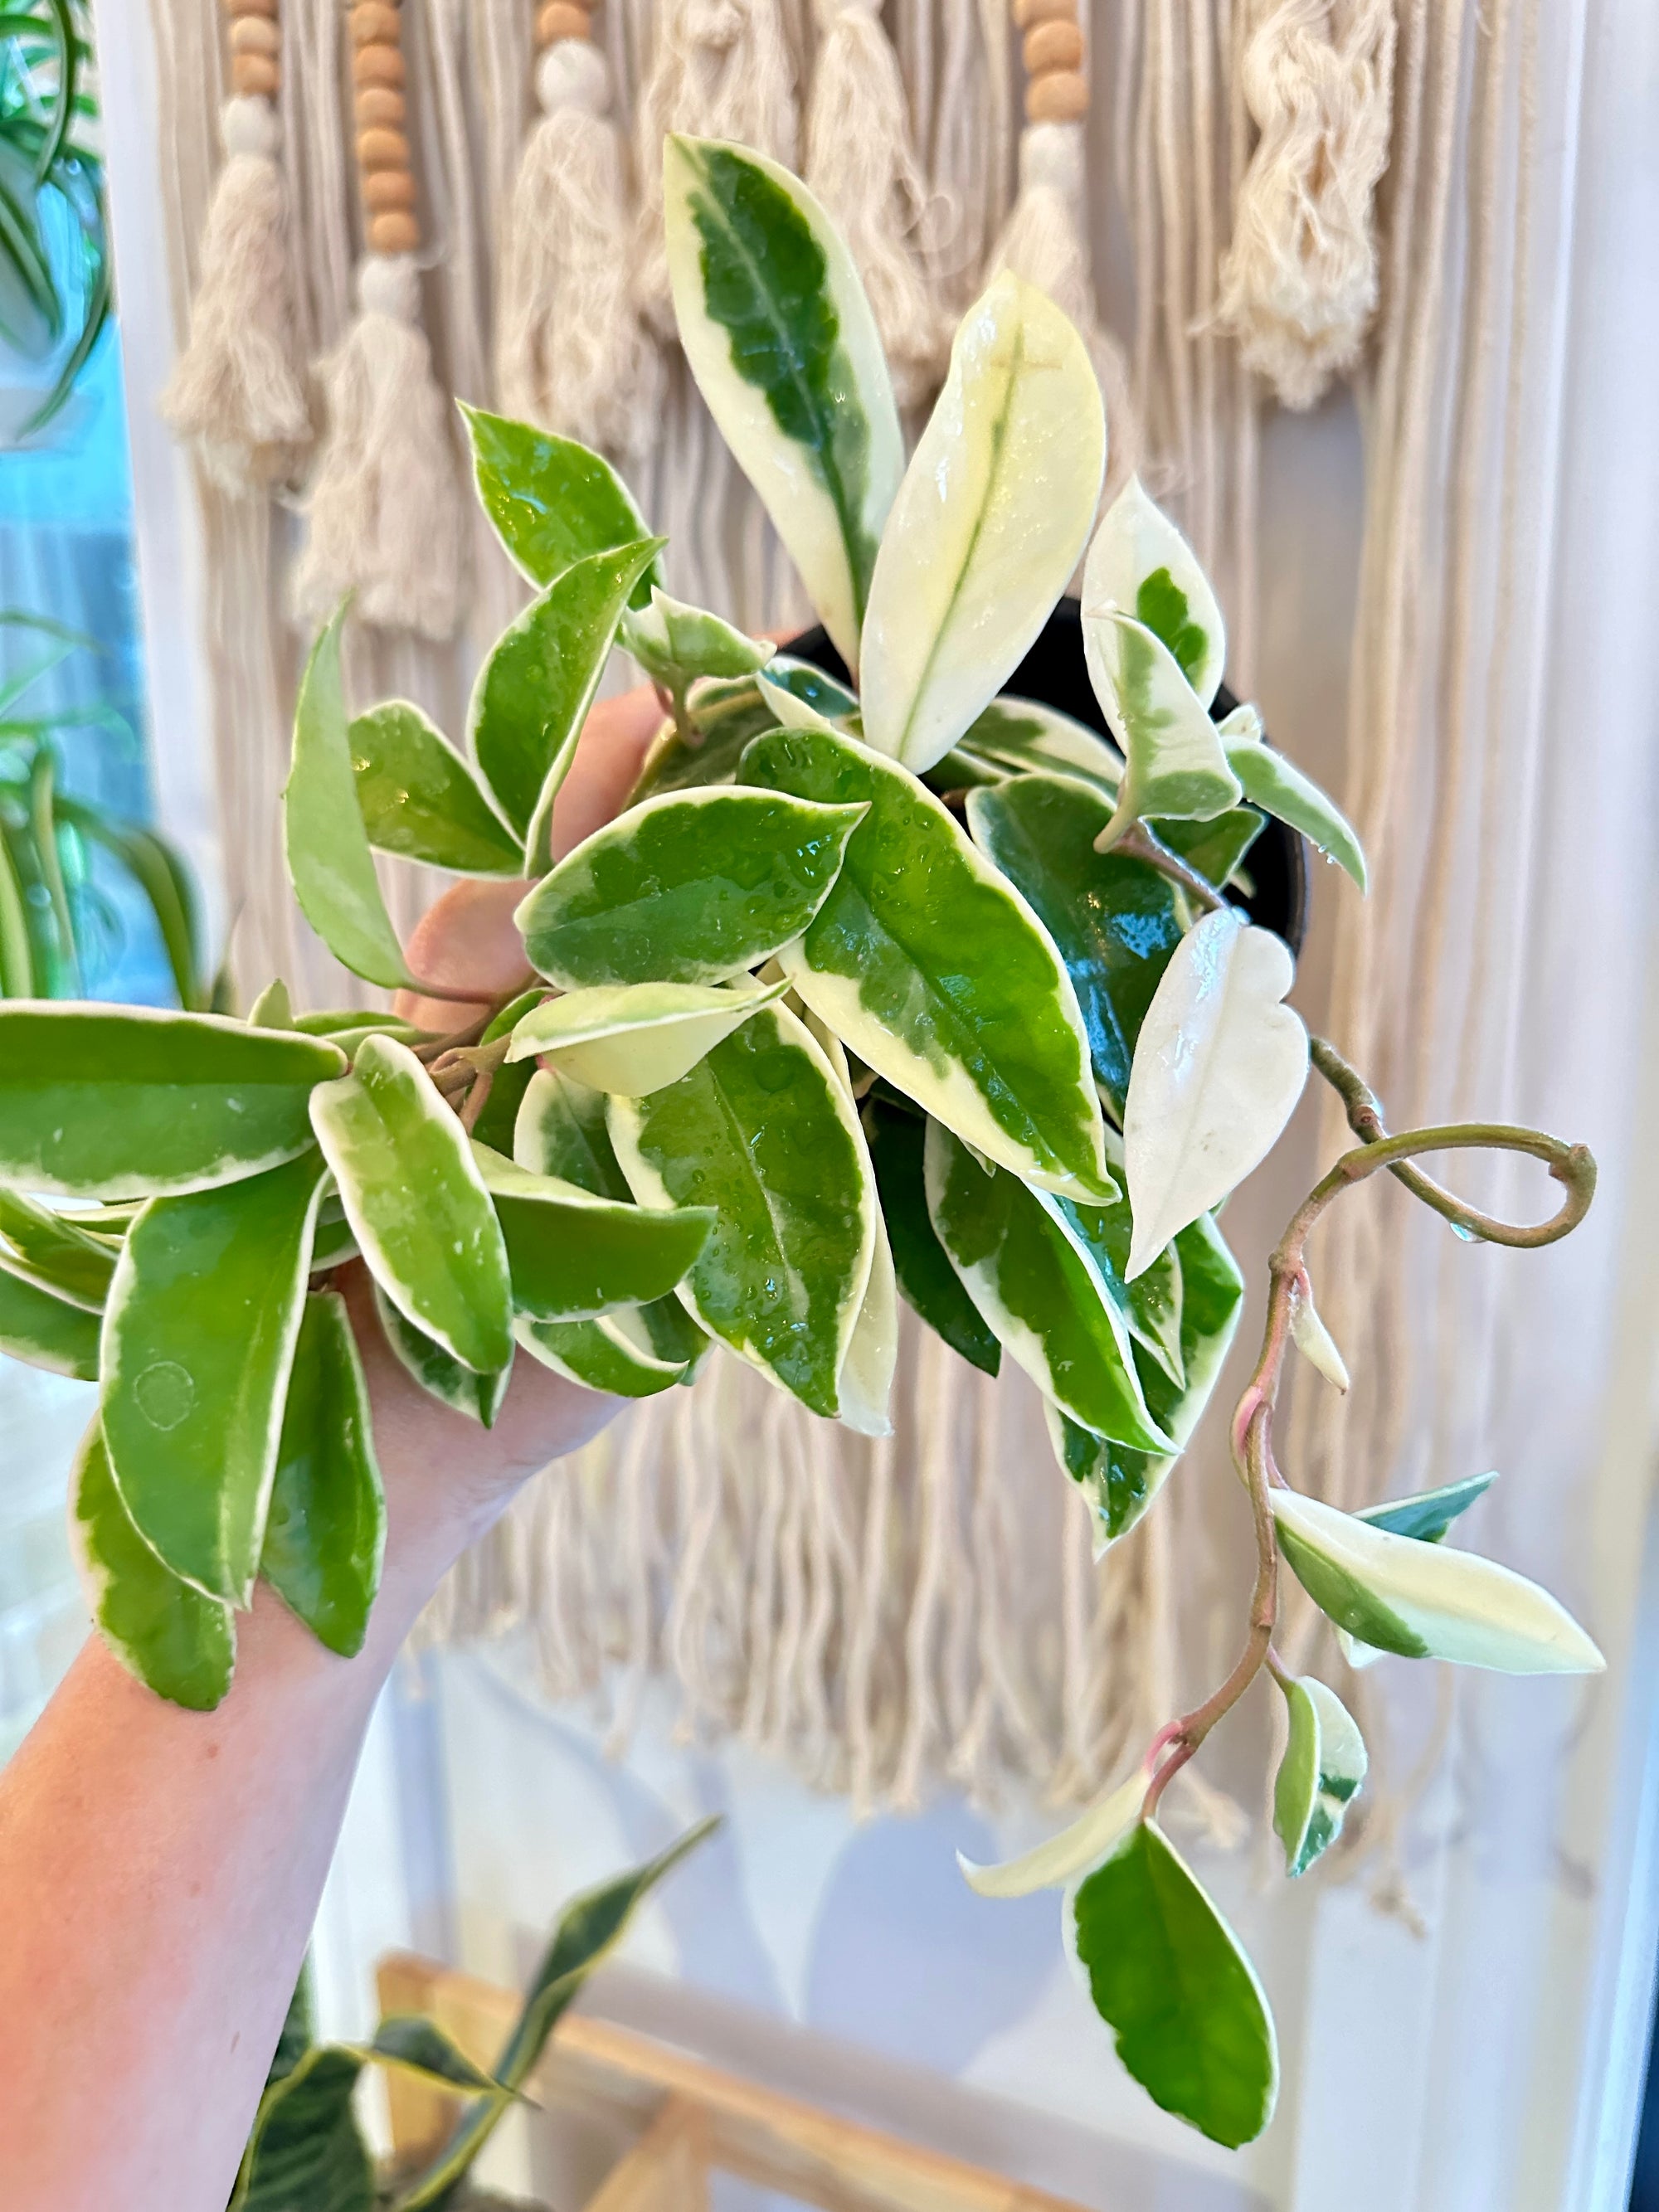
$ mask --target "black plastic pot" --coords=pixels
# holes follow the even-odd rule
[[[1055,608],[1034,646],[1004,688],[1010,693],[1040,702],[1105,735],[1107,728],[1088,678],[1083,647],[1079,602],[1066,597]],[[1307,928],[1309,883],[1305,843],[1299,835],[1271,817],[1249,854],[1248,870],[1255,887],[1249,896],[1234,895],[1254,921],[1275,932],[1299,955]],[[845,664],[821,627],[814,629],[790,641],[784,650],[809,661],[843,684],[849,679]],[[1224,684],[1218,690],[1212,708],[1212,718],[1219,721],[1240,702]]]

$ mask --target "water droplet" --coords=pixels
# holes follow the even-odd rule
[[[134,1385],[134,1399],[141,1413],[152,1427],[165,1434],[179,1425],[188,1416],[193,1406],[195,1392],[194,1380],[185,1367],[174,1361],[161,1361],[152,1364],[139,1375]]]
[[[1465,1243],[1474,1243],[1484,1241],[1475,1231],[1460,1223],[1451,1222],[1449,1225],[1454,1235]]]

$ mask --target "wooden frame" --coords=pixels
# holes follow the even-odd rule
[[[705,2212],[710,2170],[727,2172],[825,2212],[1080,2212],[1067,2201],[860,2124],[726,2072],[639,2033],[587,2015],[566,2014],[532,2081],[538,2099],[620,2120],[643,2131],[589,2201],[586,2212]],[[476,2063],[489,2065],[517,2014],[520,1999],[506,1990],[414,1955],[399,1954],[381,1961],[377,1984],[383,2013],[419,2013],[435,2021]],[[394,2070],[386,2078],[394,2152],[400,2158],[435,2144],[453,2124],[459,2100]]]

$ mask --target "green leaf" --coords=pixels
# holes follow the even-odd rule
[[[291,769],[283,792],[285,851],[289,877],[303,915],[337,959],[363,979],[392,988],[412,984],[412,979],[386,908],[357,798],[341,668],[341,635],[347,610],[343,605],[318,637],[302,678],[295,716]]]
[[[70,1217],[56,1215],[22,1194],[0,1185],[0,1267],[91,1313],[102,1313],[114,1269],[114,1255],[106,1244],[85,1233]]]
[[[861,689],[865,734],[872,747],[921,774],[950,750],[1024,659],[1059,599],[1087,543],[1104,470],[1106,433],[1099,384],[1078,331],[1047,295],[1005,269],[965,315],[956,334],[948,376],[895,499],[872,580],[862,653]]]
[[[460,409],[469,431],[479,499],[510,560],[532,583],[543,589],[580,559],[638,542],[651,534],[626,485],[601,455],[568,439],[462,404]],[[657,569],[654,559],[634,586],[629,605],[645,607]]]
[[[228,1188],[151,1200],[133,1224],[118,1262],[103,1326],[101,1407],[105,1442],[125,1506],[141,1534],[170,1569],[209,1594],[246,1607],[258,1568],[324,1176],[323,1160],[314,1150],[297,1160]]]
[[[495,1206],[511,1265],[513,1296],[516,1310],[538,1320],[574,1320],[666,1296],[679,1285],[708,1241],[714,1218],[705,1201],[668,1211],[599,1199],[573,1185],[537,1175],[475,1143],[474,1154]]]
[[[732,781],[743,750],[752,738],[776,726],[780,717],[753,678],[710,682],[696,686],[684,712],[684,732],[667,718],[648,751],[628,802],[630,807],[648,798]]]
[[[308,1955],[301,1968],[267,2075],[267,2087],[286,2077],[316,2041],[313,1980],[311,1960]]]
[[[646,983],[578,989],[544,1002],[521,1021],[514,1033],[511,1060],[540,1056],[585,1085],[602,1091],[642,1097],[678,1079],[757,1008],[782,995],[789,986],[781,981],[770,986]]]
[[[321,1291],[306,1298],[289,1381],[259,1569],[286,1604],[327,1648],[346,1657],[361,1650],[380,1577],[386,1530],[385,1499],[374,1451],[371,1410],[357,1347],[343,1299],[335,1291]]]
[[[0,1262],[0,1352],[33,1366],[82,1381],[95,1382],[99,1375],[100,1323],[97,1316],[41,1289]]]
[[[663,540],[645,538],[613,550],[588,555],[559,574],[502,635],[481,667],[472,692],[468,724],[473,755],[505,818],[524,841],[523,873],[540,876],[550,865],[551,812],[595,696],[629,593],[647,571]]]
[[[920,1115],[870,1097],[861,1115],[899,1286],[912,1309],[958,1354],[985,1373],[995,1375],[1000,1367],[1001,1345],[968,1295],[934,1231],[927,1210],[923,1164],[926,1123]]]
[[[473,1135],[493,1150],[511,1155],[517,1116],[535,1069],[530,1062],[498,1066],[485,1104],[473,1123]],[[479,1041],[482,1047],[509,1036],[519,1023],[545,995],[538,983],[502,1008],[487,1026]]]
[[[356,2048],[359,2057],[465,2094],[511,2096],[492,2075],[473,2063],[445,2032],[432,2021],[418,2015],[392,2015],[380,2021],[371,2044]]]
[[[249,1027],[292,1030],[299,1026],[294,1018],[289,993],[281,978],[271,981],[257,996],[246,1018]]]
[[[510,1364],[491,1373],[480,1373],[465,1365],[408,1321],[389,1300],[377,1283],[374,1290],[377,1313],[385,1338],[399,1362],[416,1383],[437,1401],[489,1429],[493,1426],[505,1397],[512,1373]]]
[[[1004,1170],[987,1170],[942,1125],[933,1121],[927,1129],[925,1158],[927,1194],[933,1226],[975,1307],[1006,1350],[1049,1399],[1081,1425],[1142,1450],[1168,1452],[1171,1441],[1148,1411],[1127,1329],[1087,1245],[1076,1235],[1073,1217],[1048,1194],[1033,1190]]]
[[[929,774],[934,788],[949,788],[952,781],[972,784],[1033,773],[1083,780],[1109,797],[1115,796],[1123,765],[1115,750],[1091,728],[1042,703],[1004,694],[984,708],[953,750]]]
[[[1011,1861],[981,1866],[957,1852],[957,1865],[975,1893],[993,1899],[1018,1898],[1047,1888],[1066,1887],[1114,1851],[1138,1822],[1151,1778],[1139,1769],[1059,1833]]]
[[[1188,934],[1164,970],[1141,1029],[1126,1103],[1124,1130],[1126,1174],[1135,1230],[1127,1272],[1133,1281],[1180,1230],[1218,1203],[1266,1157],[1287,1123],[1305,1085],[1309,1050],[1306,1030],[1297,1013],[1280,1003],[1294,981],[1294,962],[1283,940],[1272,932],[1248,926],[1234,909],[1208,913]]]
[[[758,1012],[676,1084],[641,1099],[612,1098],[607,1123],[621,1166],[642,1206],[713,1206],[715,1226],[679,1293],[700,1325],[820,1413],[833,1419],[839,1410],[839,1379],[871,1272],[874,1236],[875,1191],[851,1103],[824,1054],[798,1018],[775,1004]]]
[[[0,1000],[31,999],[36,988],[33,952],[22,889],[7,839],[0,836]]]
[[[1059,951],[1024,900],[975,848],[941,804],[910,773],[848,738],[813,731],[781,731],[754,741],[743,757],[744,778],[821,802],[867,805],[834,887],[805,933],[780,953],[781,964],[803,1001],[866,1063],[987,1157],[1032,1180],[1088,1198],[1115,1190],[1104,1168],[1103,1129],[1078,1001]]]
[[[1133,1355],[1149,1412],[1169,1432],[1178,1451],[1185,1449],[1206,1408],[1238,1326],[1245,1290],[1243,1274],[1210,1216],[1206,1214],[1182,1231],[1171,1248],[1180,1261],[1182,1277],[1181,1350],[1184,1381],[1180,1386],[1141,1348]],[[1050,1405],[1045,1407],[1052,1441],[1060,1468],[1085,1490],[1095,1518],[1097,1554],[1134,1526],[1153,1501],[1176,1462],[1171,1455],[1141,1452],[1092,1435]]]
[[[850,255],[824,210],[794,176],[760,154],[713,141],[671,135],[664,145],[665,216],[668,264],[680,337],[695,379],[721,433],[762,499],[830,636],[850,668],[854,667],[878,542],[904,466],[901,428],[875,320]]]
[[[1250,1962],[1209,1897],[1155,1823],[1142,1820],[1067,1900],[1068,1933],[1097,2009],[1116,2033],[1117,2055],[1158,2104],[1230,2148],[1257,2137],[1272,2117],[1279,2083],[1278,2049],[1272,2014]]]
[[[569,1322],[539,1322],[523,1316],[515,1324],[515,1333],[523,1348],[543,1364],[584,1387],[623,1397],[639,1398],[654,1395],[682,1380],[687,1361],[662,1358],[636,1309],[624,1309],[605,1316]]]
[[[210,1003],[199,900],[189,867],[170,843],[152,831],[133,824],[116,822],[64,794],[58,797],[56,808],[61,822],[108,850],[135,878],[154,915],[181,1008],[222,1011]]]
[[[1376,1649],[1409,1656],[1429,1656],[1510,1674],[1601,1672],[1606,1663],[1595,1644],[1552,1595],[1528,1579],[1477,1555],[1394,1533],[1286,1489],[1270,1492],[1282,1555],[1315,1602],[1340,1628]]]
[[[353,719],[348,730],[357,799],[370,845],[441,869],[477,875],[520,876],[525,865],[522,844],[498,816],[467,763],[419,708],[406,701],[391,701]]]
[[[361,1046],[352,1073],[319,1088],[312,1101],[312,1120],[357,1243],[377,1281],[405,1317],[455,1358],[480,1373],[495,1373],[510,1363],[512,1310],[506,1249],[490,1198],[465,1133],[406,1046],[376,1036]]]
[[[632,1194],[616,1158],[606,1126],[605,1096],[563,1072],[537,1070],[527,1087],[515,1127],[512,1156],[518,1165],[535,1175],[568,1182],[597,1196],[629,1202]]]
[[[235,1631],[229,1605],[204,1594],[171,1572],[134,1528],[112,1479],[99,1422],[94,1420],[82,1440],[71,1476],[72,1528],[90,1612],[100,1632],[128,1670],[158,1694],[192,1711],[210,1711],[221,1702],[229,1687],[234,1666]]]
[[[1157,823],[1151,825],[1160,840],[1219,890],[1231,882],[1266,825],[1265,817],[1255,809],[1240,806],[1206,822],[1176,821]]]
[[[887,1437],[894,1433],[890,1408],[898,1352],[898,1319],[896,1279],[892,1251],[878,1203],[872,1206],[874,1238],[870,1273],[837,1382],[840,1420],[857,1433],[872,1437]]]
[[[1253,733],[1231,738],[1228,733],[1233,717],[1219,729],[1229,763],[1247,799],[1304,836],[1346,870],[1363,893],[1368,885],[1365,856],[1355,830],[1328,796],[1283,755],[1263,742],[1252,709],[1240,709],[1251,716]]]
[[[633,1913],[643,1898],[720,1824],[711,1818],[696,1825],[656,1859],[577,1898],[566,1908],[533,1978],[518,2020],[492,2069],[495,2076],[507,2090],[517,2091],[536,2067],[549,2038],[590,1975],[620,1941]],[[495,2099],[475,2106],[462,2119],[455,2134],[431,2166],[398,2198],[398,2212],[423,2212],[447,2201],[450,2191],[475,2160],[507,2105]]]
[[[1160,977],[1184,933],[1179,894],[1171,878],[1146,863],[1115,854],[1098,854],[1093,848],[1111,812],[1107,799],[1072,778],[1030,774],[969,793],[967,820],[976,846],[1018,889],[1047,928],[1065,960],[1087,1034],[1094,1073],[1120,1115],[1127,1093],[1135,1043]]]
[[[226,1018],[137,1008],[106,1010],[28,1004],[0,1006],[0,1176],[36,1191],[114,1199],[178,1194],[229,1183],[295,1158],[312,1144],[307,1107],[313,1088],[343,1068],[344,1056],[327,1042],[279,1032],[252,1030]]]
[[[1369,1762],[1360,1731],[1335,1693],[1314,1678],[1279,1677],[1289,1713],[1288,1741],[1275,1782],[1273,1825],[1285,1851],[1287,1871],[1292,1879],[1307,1871],[1339,1834],[1347,1805],[1364,1784]]]
[[[779,792],[712,787],[651,799],[600,829],[568,855],[520,905],[515,916],[536,969],[564,987],[656,982],[708,984],[721,981],[773,956],[810,924],[831,890],[864,809],[863,803],[815,804]]]
[[[376,2188],[373,2160],[356,2124],[351,2100],[365,2060],[356,2051],[327,2045],[313,2046],[289,2074],[263,2096],[229,2210],[232,2212],[374,2212]]]
[[[833,727],[856,720],[860,705],[856,696],[812,665],[780,653],[770,661],[758,680],[763,700],[772,709],[776,725],[787,727]]]
[[[1441,1541],[1455,1520],[1469,1509],[1498,1477],[1495,1469],[1404,1498],[1358,1509],[1354,1517],[1395,1534],[1430,1543]]]
[[[696,678],[735,678],[755,674],[775,657],[776,647],[768,641],[756,639],[707,611],[672,598],[653,586],[648,608],[623,616],[620,641],[648,676],[679,693]]]
[[[1218,687],[1225,660],[1224,626],[1214,593],[1189,544],[1132,474],[1107,511],[1090,547],[1083,582],[1083,605],[1091,613],[1115,608],[1135,618],[1164,643],[1206,711]]]
[[[1127,760],[1113,823],[1114,835],[1137,817],[1208,819],[1237,807],[1242,794],[1215,726],[1170,650],[1150,628],[1116,609],[1097,610],[1085,600],[1083,629],[1090,678],[1109,726]]]

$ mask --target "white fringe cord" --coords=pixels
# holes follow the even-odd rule
[[[1266,0],[1243,51],[1244,98],[1261,135],[1240,194],[1232,242],[1222,264],[1221,317],[1238,337],[1245,362],[1270,381],[1285,407],[1305,410],[1357,362],[1378,301],[1378,264],[1372,222],[1373,194],[1388,161],[1395,25],[1392,0]]]
[[[188,338],[159,404],[164,417],[192,449],[204,471],[220,489],[236,495],[281,480],[290,472],[311,435],[302,368],[295,349],[296,320],[288,196],[279,161],[282,130],[270,100],[251,95],[228,100],[221,120],[226,160],[216,182],[202,238],[199,272]]]
[[[502,409],[629,461],[647,451],[660,428],[661,363],[654,344],[641,326],[631,283],[635,218],[629,204],[627,145],[612,112],[613,92],[609,64],[599,47],[582,38],[564,38],[547,48],[536,64],[536,86],[542,112],[526,140],[508,215],[497,313],[496,371]]]
[[[452,636],[459,616],[465,522],[447,406],[435,378],[430,349],[419,322],[419,279],[413,257],[367,254],[358,266],[358,316],[321,368],[328,423],[304,507],[309,532],[295,571],[293,593],[296,612],[306,621],[325,618],[349,592],[358,617],[378,627],[414,631],[436,641]]]

